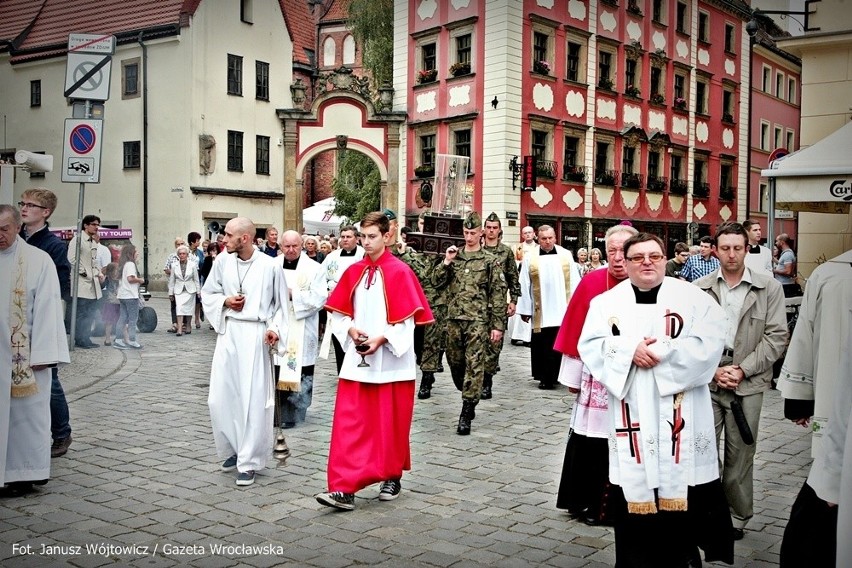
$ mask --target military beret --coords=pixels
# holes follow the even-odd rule
[[[482,221],[480,215],[474,211],[469,213],[464,222],[463,227],[467,229],[474,229],[482,227]]]
[[[487,222],[495,222],[500,223],[500,219],[496,214],[495,212],[491,212],[485,220]]]
[[[397,219],[396,213],[391,209],[387,208],[384,208],[382,212],[388,219],[392,221]]]

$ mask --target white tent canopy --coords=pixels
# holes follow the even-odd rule
[[[762,177],[777,178],[776,202],[834,202],[847,203],[852,201],[852,123],[848,123],[830,135],[807,148],[787,155],[770,163],[769,168],[761,171]]]
[[[303,210],[303,224],[307,234],[320,234],[327,235],[331,233],[337,235],[342,224],[346,223],[346,218],[341,217],[334,215],[335,199],[332,197],[322,200]]]

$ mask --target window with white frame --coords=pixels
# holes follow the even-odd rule
[[[765,151],[769,151],[769,146],[770,142],[769,138],[770,126],[769,122],[761,121],[760,140],[760,149]]]
[[[682,34],[689,35],[689,24],[690,20],[689,13],[689,6],[684,2],[678,1],[676,8],[676,31]]]
[[[789,129],[786,132],[786,144],[785,148],[790,152],[794,152],[795,140],[795,132]]]
[[[771,93],[771,79],[772,69],[765,65],[762,68],[762,86],[761,90],[766,93]]]
[[[773,149],[782,147],[783,141],[783,127],[775,125],[774,128],[774,145]]]
[[[430,166],[434,167],[435,163],[436,147],[436,133],[433,131],[421,131],[418,135],[419,154],[420,158],[419,166]]]
[[[544,25],[535,23],[534,22],[532,32],[532,60],[531,65],[534,72],[545,75],[550,75],[553,68],[553,64],[555,35],[555,30]]]
[[[475,71],[475,59],[473,50],[474,38],[474,29],[473,25],[466,25],[450,29],[449,48],[449,65],[466,66],[466,72],[463,68],[460,75]]]
[[[612,46],[606,45],[599,46],[598,61],[598,86],[607,89],[613,89],[616,70],[614,65],[615,59],[615,50]]]
[[[531,132],[531,154],[539,161],[549,159],[548,150],[548,146],[549,134],[547,130],[544,130],[533,128]]]
[[[776,72],[775,91],[775,96],[778,98],[784,99],[785,94],[785,75],[779,71]]]
[[[356,46],[354,38],[352,35],[348,35],[344,38],[343,45],[343,65],[353,65],[355,62]]]
[[[703,11],[699,11],[698,20],[698,40],[705,43],[709,43],[709,21],[710,17],[709,14]]]
[[[662,24],[666,24],[666,10],[667,0],[652,0],[652,20],[657,23]]]
[[[419,52],[419,57],[420,65],[419,70],[424,70],[428,71],[437,69],[437,44],[434,37],[430,37],[419,42],[417,48]]]
[[[759,212],[767,212],[768,208],[768,197],[769,199],[768,185],[764,183],[760,183],[759,188]]]
[[[587,49],[588,43],[586,38],[577,34],[573,34],[569,32],[567,36],[566,61],[566,79],[572,81],[585,83],[586,79],[586,71]]]
[[[708,114],[708,108],[709,83],[706,78],[701,77],[696,82],[696,104],[695,111],[699,114]]]
[[[615,174],[612,166],[614,162],[614,140],[609,137],[598,137],[595,142],[595,151],[594,162],[595,166],[594,179],[594,183],[602,185],[616,185]]]
[[[789,76],[788,80],[787,91],[787,102],[793,104],[797,104],[797,82],[795,78]]]
[[[451,125],[450,130],[450,139],[452,146],[453,154],[469,157],[469,166],[468,170],[469,174],[473,172],[472,124],[468,122]]]
[[[731,23],[726,23],[724,30],[724,46],[725,52],[730,53],[735,53],[736,42],[735,37],[735,28]]]
[[[332,67],[335,65],[336,53],[336,45],[334,39],[329,35],[323,42],[323,67]]]
[[[140,72],[141,58],[133,58],[121,61],[121,67],[122,99],[136,98],[140,96]]]

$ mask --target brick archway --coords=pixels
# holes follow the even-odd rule
[[[282,228],[298,230],[302,227],[302,207],[304,196],[303,176],[306,167],[314,157],[326,151],[339,149],[341,145],[369,156],[377,165],[381,178],[381,206],[398,209],[399,150],[401,125],[405,120],[405,113],[378,112],[373,102],[364,97],[361,93],[348,90],[332,90],[323,93],[312,102],[310,110],[294,109],[278,109],[278,117],[282,121],[284,150],[284,213]]]

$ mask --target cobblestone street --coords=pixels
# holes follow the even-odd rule
[[[0,499],[0,562],[5,567],[66,565],[92,567],[114,564],[152,568],[162,566],[305,566],[331,568],[354,565],[455,567],[494,566],[611,566],[614,562],[613,531],[571,520],[554,507],[573,397],[563,388],[541,392],[529,377],[529,349],[505,344],[492,400],[479,403],[471,436],[456,436],[455,427],[461,404],[448,372],[440,373],[431,399],[416,402],[412,436],[412,471],[404,476],[401,498],[391,502],[379,502],[377,485],[359,492],[355,512],[336,512],[317,504],[312,495],[326,489],[325,471],[336,382],[333,359],[318,364],[307,422],[286,433],[292,455],[282,464],[271,459],[252,487],[237,488],[233,473],[221,473],[212,438],[207,404],[208,378],[215,336],[206,323],[182,338],[168,333],[168,302],[160,295],[149,302],[159,313],[157,331],[139,336],[143,351],[121,351],[108,347],[73,352],[73,363],[59,371],[69,398],[74,441],[67,455],[53,460],[51,482],[24,497]],[[765,397],[755,469],[755,514],[743,540],[736,543],[736,566],[775,566],[788,513],[810,465],[810,441],[806,430],[784,420],[780,393],[771,390]]]

